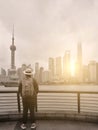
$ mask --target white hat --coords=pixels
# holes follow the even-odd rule
[[[24,71],[22,72],[26,75],[32,75],[33,73],[32,72],[33,70],[29,68],[28,68]]]

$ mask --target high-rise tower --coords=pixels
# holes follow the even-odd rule
[[[13,26],[12,39],[12,45],[10,46],[11,54],[11,69],[16,69],[15,64],[15,54],[16,46],[14,44],[14,28]]]
[[[37,61],[35,64],[35,75],[34,76],[37,81],[38,83],[39,81],[39,69],[40,71],[39,67],[39,63]]]
[[[83,68],[82,61],[82,47],[80,41],[77,46],[77,56],[76,69],[76,77],[78,82],[82,82],[83,81],[83,77],[82,68]]]
[[[67,83],[68,81],[69,83],[71,74],[70,69],[70,51],[68,50],[66,50],[63,58],[63,73],[64,79]]]
[[[54,78],[55,72],[55,71],[54,58],[50,57],[48,60],[48,67],[50,75],[49,77],[51,82]]]
[[[62,59],[59,55],[59,57],[56,57],[56,62],[55,67],[56,75],[57,79],[60,79],[62,76]]]
[[[81,43],[78,43],[77,52],[77,61],[79,65],[82,65],[82,48]]]

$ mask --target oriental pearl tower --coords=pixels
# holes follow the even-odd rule
[[[16,69],[15,64],[15,56],[16,46],[14,44],[14,28],[13,26],[12,39],[12,45],[10,46],[11,54],[11,70],[15,70]]]

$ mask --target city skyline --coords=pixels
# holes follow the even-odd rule
[[[11,66],[8,70],[8,72],[3,68],[1,68],[0,79],[2,81],[6,81],[10,78],[18,79],[19,78],[20,80],[23,74],[23,70],[27,68],[27,67],[31,67],[34,71],[34,77],[40,84],[45,83],[98,83],[98,62],[91,60],[88,65],[84,65],[82,62],[83,59],[82,54],[82,48],[81,43],[78,43],[77,46],[77,58],[76,63],[74,60],[74,64],[72,64],[70,52],[71,51],[67,50],[66,51],[63,57],[59,56],[60,57],[54,57],[56,58],[50,57],[48,59],[48,70],[45,69],[47,68],[42,67],[42,65],[38,63],[40,62],[35,62],[35,66],[33,69],[31,65],[22,64],[21,67],[17,68],[16,69],[14,62],[15,64],[15,54],[16,46],[14,44],[14,36],[13,34],[12,37],[12,43],[10,47],[11,55]],[[14,32],[12,33],[14,34]]]
[[[78,42],[80,43],[77,43],[77,48],[76,52],[75,59],[72,59],[71,51],[69,50],[65,50],[65,53],[64,52],[63,56],[48,57],[46,64],[47,64],[47,67],[42,65],[43,64],[38,63],[40,62],[38,61],[33,62],[33,65],[35,66],[32,66],[32,62],[31,64],[27,63],[28,64],[24,63],[23,62],[20,66],[17,66],[16,64],[16,69],[18,69],[18,67],[20,67],[24,64],[27,64],[25,65],[29,66],[33,67],[33,68],[33,70],[36,65],[34,64],[38,64],[41,66],[39,67],[44,67],[45,70],[49,70],[48,62],[49,58],[53,58],[51,59],[56,60],[57,58],[61,58],[61,64],[63,64],[63,59],[65,54],[67,53],[71,54],[70,55],[70,67],[69,68],[71,69],[68,69],[71,73],[73,76],[75,73],[75,71],[77,60],[79,60],[81,57],[81,61],[83,61],[83,55],[82,51],[83,51],[82,47],[82,43]],[[12,62],[16,62],[17,58],[16,60],[16,55],[15,57],[15,61],[12,61],[12,52],[11,52],[10,53],[10,62],[11,60],[10,67],[6,69],[8,69],[12,68]],[[87,64],[83,63],[85,64],[82,63],[82,65],[87,65],[92,61],[98,62],[96,60],[90,59],[88,63]],[[81,54],[79,54],[79,51],[78,46],[81,46],[82,52],[80,49]],[[12,34],[12,43],[11,44],[13,44],[13,40],[14,36],[13,38],[13,32]],[[10,48],[10,52],[11,50],[11,46],[13,45],[10,45],[9,50]],[[0,67],[3,68],[3,66]],[[17,54],[17,51],[16,52]],[[78,56],[78,59],[77,58]]]
[[[56,57],[61,56],[63,57],[66,50],[70,50],[71,51],[71,55],[73,60],[76,60],[77,47],[77,43],[80,42],[82,43],[83,59],[83,63],[88,64],[89,60],[94,60],[98,61],[98,53],[97,49],[98,39],[97,35],[98,33],[98,21],[97,16],[98,8],[98,1],[96,0],[87,0],[83,1],[79,0],[68,0],[64,1],[56,0],[57,1],[48,0],[40,2],[39,0],[36,2],[35,0],[33,1],[14,1],[10,0],[6,1],[0,0],[0,4],[3,8],[0,8],[0,59],[0,67],[3,67],[7,69],[10,68],[10,52],[9,48],[11,44],[12,30],[13,22],[15,26],[15,44],[17,48],[16,55],[15,60],[16,58],[16,67],[20,67],[22,63],[31,64],[35,64],[35,62],[39,62],[41,66],[43,66],[47,67],[48,59],[50,57]]]

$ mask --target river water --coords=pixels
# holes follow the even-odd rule
[[[41,85],[39,86],[40,90],[51,90],[55,91],[53,90],[60,91],[61,89],[61,91],[65,90],[63,91],[87,91],[94,92],[98,92],[98,85],[89,85],[85,84],[87,85]]]
[[[39,90],[43,90],[48,91],[49,90],[50,91],[54,90],[52,91],[64,91],[62,90],[67,91],[87,91],[94,92],[98,92],[98,85],[94,85],[92,84],[93,85],[84,84],[82,85],[39,85]],[[6,90],[4,91],[9,90],[7,91],[12,90],[16,90],[19,88],[15,87],[8,87],[0,86],[0,90]]]

